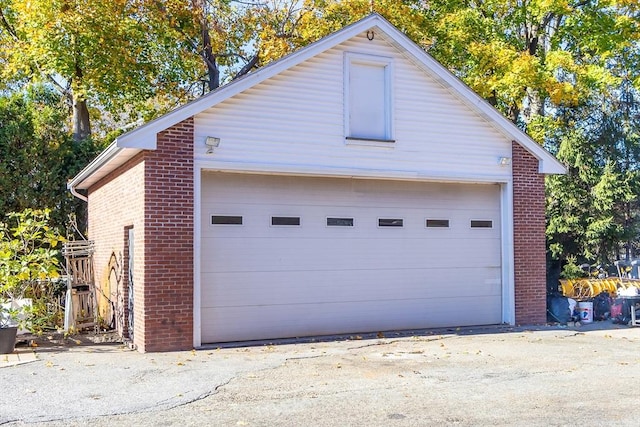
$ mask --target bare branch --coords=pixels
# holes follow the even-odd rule
[[[44,74],[47,79],[53,86],[57,88],[60,93],[69,101],[72,102],[73,100],[72,94],[68,87],[66,87],[66,88],[59,83],[52,75],[48,74]]]
[[[0,21],[2,25],[16,41],[19,41],[19,38],[15,30],[9,23],[4,13],[0,7]]]
[[[246,74],[254,68],[258,62],[259,56],[258,54],[255,54],[239,71],[233,78],[234,80]]]
[[[186,43],[190,46],[193,51],[199,55],[205,63],[206,66],[210,69],[218,68],[216,64],[210,60],[206,53],[206,50],[201,50],[196,42],[181,28],[177,25],[171,25],[171,27],[181,35]],[[159,11],[167,17],[166,9],[161,2],[157,2],[157,6]]]

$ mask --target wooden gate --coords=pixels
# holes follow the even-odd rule
[[[67,283],[67,295],[65,309],[65,330],[72,329],[78,330],[98,326],[97,317],[97,310],[93,266],[94,241],[68,241],[63,246],[62,251],[66,261]]]

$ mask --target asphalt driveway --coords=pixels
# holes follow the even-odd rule
[[[502,425],[640,425],[640,328],[621,327],[604,321],[577,328],[542,327],[538,328],[472,328],[363,336],[338,337],[333,339],[210,349],[186,352],[141,354],[116,344],[51,347],[23,348],[10,360],[0,355],[0,425],[184,426],[197,425],[236,426],[347,426]]]

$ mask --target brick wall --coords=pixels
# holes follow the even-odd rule
[[[538,160],[529,153],[518,144],[514,142],[512,147],[514,237],[515,315],[516,324],[538,324],[546,322],[546,269],[545,204],[544,175],[538,173]]]
[[[127,337],[128,265],[127,235],[130,228],[134,233],[134,314],[133,344],[141,351],[166,351],[192,349],[193,345],[193,220],[193,119],[188,119],[159,134],[157,138],[157,149],[142,152],[91,187],[88,194],[89,238],[96,241],[94,260],[97,284],[108,293],[116,308],[116,327],[123,336]],[[118,271],[112,271],[115,263]]]
[[[194,192],[193,171],[193,119],[190,118],[158,134],[156,150],[144,151],[145,174],[144,262],[145,266],[143,295],[136,302],[135,318],[136,332],[135,343],[141,351],[162,351],[193,349],[193,291],[194,287],[193,272]],[[142,324],[139,332],[138,321]]]
[[[126,308],[128,297],[127,288],[128,282],[126,271],[128,254],[125,243],[125,229],[131,228],[142,237],[144,225],[144,172],[143,155],[139,154],[128,162],[112,172],[89,189],[88,198],[88,237],[95,242],[94,265],[96,277],[96,285],[99,289],[98,295],[110,298],[110,306],[116,313],[100,313],[108,322],[111,316],[115,315],[115,326],[121,335],[128,336],[126,326],[128,322]],[[137,285],[144,286],[144,265],[142,255],[145,243],[139,237],[135,243],[134,275]]]

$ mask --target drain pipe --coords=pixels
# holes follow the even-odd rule
[[[76,188],[72,185],[70,184],[69,183],[68,188],[72,195],[80,199],[85,202],[88,202],[88,198],[85,196],[77,192]]]
[[[117,140],[113,142],[92,161],[74,177],[67,182],[67,188],[71,193],[74,196],[85,202],[88,202],[88,197],[78,192],[77,186],[81,184],[84,180],[92,175],[98,169],[114,159],[119,154],[125,149],[117,146]]]

